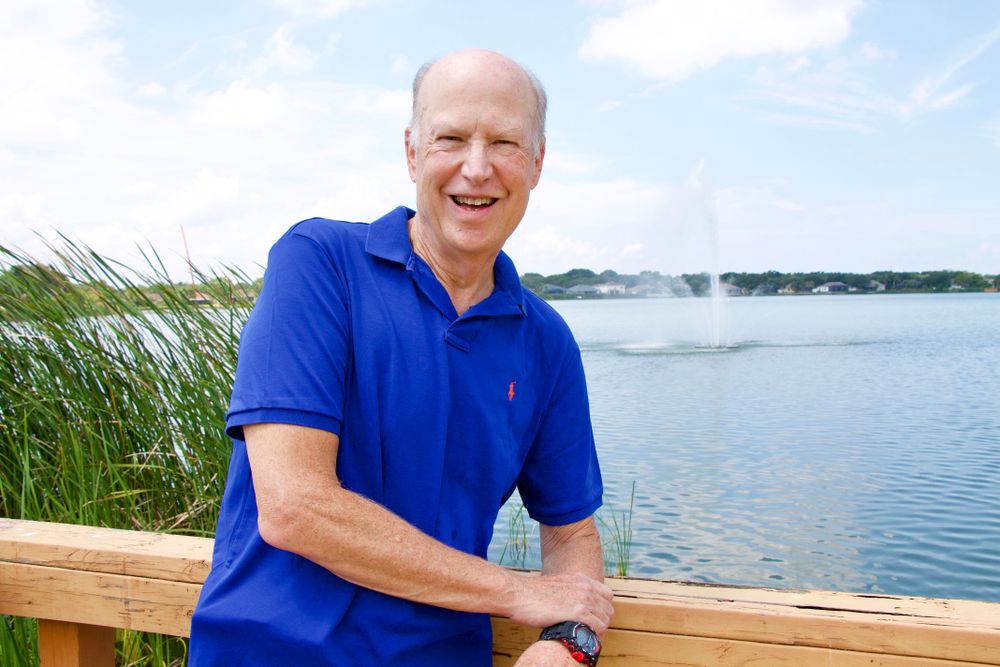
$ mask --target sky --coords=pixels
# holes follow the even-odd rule
[[[403,132],[409,119],[411,78],[419,65],[454,49],[476,47],[501,51],[535,72],[548,91],[547,148],[543,172],[521,225],[505,247],[521,272],[557,273],[576,267],[622,272],[956,270],[1000,274],[1000,3],[993,0],[510,0],[503,2],[408,0],[250,0],[243,2],[112,0],[3,0],[0,4],[0,244],[44,258],[61,234],[112,258],[135,264],[143,247],[156,249],[176,280],[186,277],[184,238],[194,265],[206,269],[229,265],[260,276],[271,244],[292,224],[312,216],[369,222],[400,204],[416,203],[404,161]]]

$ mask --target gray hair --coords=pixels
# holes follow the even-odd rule
[[[533,115],[534,133],[532,137],[533,150],[537,155],[545,136],[545,125],[547,109],[547,96],[541,81],[529,70],[515,62],[520,67],[530,81],[535,98],[535,107]],[[419,139],[418,123],[420,114],[420,110],[418,106],[419,93],[425,76],[438,59],[425,62],[416,72],[412,86],[412,106],[411,117],[408,128],[410,132],[410,142],[415,145]]]

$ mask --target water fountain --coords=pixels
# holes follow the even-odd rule
[[[708,253],[708,270],[710,290],[708,313],[707,338],[699,347],[714,350],[724,350],[734,347],[728,337],[724,310],[726,295],[721,283],[720,274],[718,221],[716,212],[715,193],[708,177],[705,161],[700,161],[693,171],[685,186],[691,207],[690,213],[694,221],[707,236],[706,241]]]

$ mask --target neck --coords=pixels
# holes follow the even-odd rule
[[[489,296],[494,288],[494,266],[497,254],[467,256],[451,253],[439,252],[436,245],[425,238],[427,232],[420,223],[417,215],[410,222],[409,231],[411,243],[415,253],[430,267],[435,276],[447,292],[456,311],[460,315]]]

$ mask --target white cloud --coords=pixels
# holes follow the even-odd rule
[[[998,147],[1000,147],[1000,119],[997,119],[987,125],[985,130],[988,138]]]
[[[900,115],[909,116],[928,108],[935,109],[951,106],[972,90],[973,86],[968,84],[946,91],[941,91],[960,70],[980,57],[1000,39],[1000,26],[983,36],[969,51],[950,61],[940,70],[923,78],[915,84],[907,100],[899,106]]]
[[[339,32],[335,32],[327,35],[324,44],[324,50],[328,53],[333,53],[338,49],[339,45],[343,38],[343,33]]]
[[[381,0],[272,0],[273,5],[297,15],[311,16],[321,18],[332,18],[350,9],[375,4]]]
[[[547,151],[544,162],[543,172],[547,175],[543,177],[548,180],[547,176],[555,172],[578,175],[593,172],[599,168],[601,163],[598,159],[586,154],[559,149]]]
[[[141,86],[136,90],[136,94],[141,97],[158,97],[163,95],[167,90],[165,86],[156,82],[150,82]]]
[[[275,83],[261,89],[244,80],[233,81],[225,90],[198,95],[193,99],[192,118],[196,123],[224,126],[231,129],[235,127],[245,128],[268,125],[281,118],[288,108],[284,90]]]
[[[112,23],[110,16],[93,2],[85,0],[68,0],[64,3],[27,0],[11,0],[3,4],[3,19],[0,23],[0,123],[0,142],[38,141],[45,144],[75,139],[87,131],[89,116],[82,118],[81,109],[95,114],[106,111],[117,91],[117,84],[110,72],[120,52],[120,44],[103,36],[103,30]]]
[[[725,0],[703,0],[699,2],[675,2],[668,0],[653,0],[626,7],[620,15],[596,21],[579,51],[580,58],[593,61],[614,60],[626,62],[644,76],[667,82],[678,81],[727,59],[779,53],[797,53],[835,44],[848,36],[851,18],[861,6],[860,0],[824,0],[808,3],[785,0],[744,0],[736,3]]]
[[[290,73],[301,73],[309,70],[316,64],[318,57],[311,50],[295,42],[290,26],[285,25],[278,28],[268,40],[265,46],[264,53],[255,63],[255,70],[259,75],[273,68]]]
[[[391,57],[391,70],[393,74],[403,76],[412,76],[416,69],[411,64],[406,56],[395,52]]]
[[[331,187],[323,197],[311,200],[296,211],[292,217],[299,219],[315,216],[330,217],[352,221],[366,221],[383,214],[401,204],[413,206],[414,189],[406,174],[401,151],[399,161],[380,165],[339,170],[330,179]]]
[[[161,251],[171,273],[186,277],[178,226],[184,224],[194,260],[202,265],[229,263],[251,268],[265,259],[268,246],[293,222],[309,215],[351,216],[368,220],[401,202],[412,189],[403,162],[402,134],[409,112],[409,87],[342,84],[313,76],[314,52],[298,42],[289,27],[275,27],[263,42],[222,38],[191,47],[178,60],[156,70],[155,80],[128,81],[111,19],[92,2],[67,0],[51,7],[35,2],[4,3],[0,15],[0,241],[47,257],[42,239],[52,237],[54,228],[114,258],[138,262],[135,245],[149,243]],[[195,51],[215,48],[211,68],[192,68]],[[185,80],[169,78],[182,69]],[[374,170],[370,165],[395,165]]]
[[[876,44],[869,42],[865,42],[859,50],[860,56],[866,60],[871,61],[888,60],[892,60],[896,58],[896,53],[893,51],[886,50]]]
[[[896,54],[867,41],[851,53],[835,56],[816,66],[800,66],[793,68],[763,68],[758,71],[755,82],[757,98],[778,104],[783,110],[764,114],[765,119],[785,123],[816,127],[837,127],[862,132],[872,132],[877,123],[885,119],[905,120],[933,111],[938,111],[956,106],[976,89],[975,83],[955,83],[954,80],[965,67],[979,58],[1000,40],[1000,26],[980,38],[971,48],[945,63],[940,69],[917,80],[906,95],[893,95],[885,85],[875,81],[874,65],[896,59]]]
[[[0,220],[6,224],[19,223],[36,223],[40,221],[43,202],[42,194],[36,193],[7,192],[0,194]]]
[[[575,267],[587,267],[598,271],[603,269],[628,270],[635,268],[659,268],[669,262],[664,258],[671,253],[660,247],[660,227],[676,221],[665,221],[662,212],[671,188],[663,184],[651,184],[622,179],[603,181],[592,180],[573,182],[549,179],[543,175],[541,183],[532,195],[530,206],[521,226],[508,242],[507,249],[521,271],[536,271],[547,274],[565,271]],[[636,244],[641,244],[648,252],[636,252]]]
[[[409,90],[379,90],[375,89],[369,90],[359,89],[352,95],[347,96],[344,101],[344,108],[354,113],[364,115],[371,114],[397,116],[403,115],[408,116],[411,110],[411,94]]]
[[[782,184],[770,183],[713,191],[703,165],[698,164],[685,183],[650,183],[622,179],[569,182],[544,178],[532,197],[526,217],[506,246],[521,272],[558,273],[577,267],[633,273],[643,270],[656,270],[674,275],[729,267],[730,258],[748,254],[742,248],[761,246],[757,230],[774,242],[765,247],[778,247],[791,221],[801,218],[803,205],[781,194]]]
[[[142,227],[146,228],[204,222],[214,213],[220,211],[222,207],[236,198],[240,190],[239,178],[219,175],[209,169],[201,169],[194,180],[184,184],[163,198],[139,207],[131,217]]]

